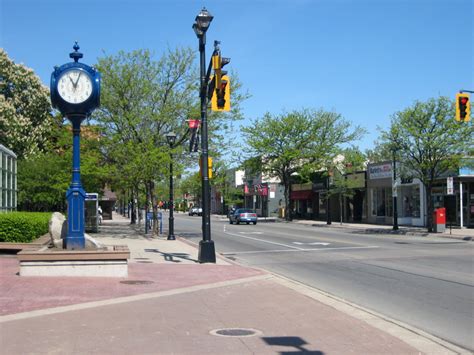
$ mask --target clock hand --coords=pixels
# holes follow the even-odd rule
[[[75,88],[75,85],[73,80],[69,75],[68,77]]]
[[[80,77],[82,73],[80,72],[78,76],[74,85],[75,89],[76,88]]]

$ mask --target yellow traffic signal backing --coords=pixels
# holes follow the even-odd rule
[[[466,122],[470,121],[471,109],[470,99],[470,95],[467,93],[457,93],[456,96],[456,116],[455,114],[456,121],[465,122]]]
[[[221,77],[220,87],[215,86],[215,91],[212,96],[211,101],[211,111],[230,111],[230,79],[226,74]]]
[[[208,178],[211,179],[212,177],[212,157],[208,157]],[[199,176],[202,177],[202,155],[199,159]]]

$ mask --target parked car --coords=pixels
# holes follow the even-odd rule
[[[240,209],[236,209],[233,213],[229,215],[229,223],[232,224],[235,222],[237,224],[241,224],[239,223],[244,222],[247,224],[253,223],[255,226],[257,223],[257,215],[255,211],[255,210],[250,209],[246,208],[238,208]]]
[[[190,216],[199,215],[197,216],[202,216],[202,208],[198,206],[194,206],[190,208],[188,214]]]

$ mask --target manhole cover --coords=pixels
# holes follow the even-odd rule
[[[213,330],[209,333],[216,336],[233,337],[250,337],[260,335],[262,335],[262,332],[258,330],[254,329],[244,328],[226,328],[224,329],[219,329]]]
[[[120,283],[130,285],[145,285],[154,283],[153,281],[141,280],[129,280],[125,281],[120,281]]]

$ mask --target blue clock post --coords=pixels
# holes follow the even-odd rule
[[[79,51],[79,47],[77,43],[73,46],[74,52],[70,53],[70,56],[74,61],[55,68],[51,76],[51,85],[50,89],[52,106],[60,111],[62,115],[71,121],[73,130],[73,147],[72,180],[70,187],[66,193],[68,208],[68,214],[67,218],[68,224],[67,236],[64,242],[64,248],[69,249],[85,249],[85,243],[84,231],[85,223],[85,215],[84,204],[86,193],[82,186],[80,174],[80,129],[82,121],[88,117],[100,104],[100,73],[90,66],[78,62],[83,55]]]

